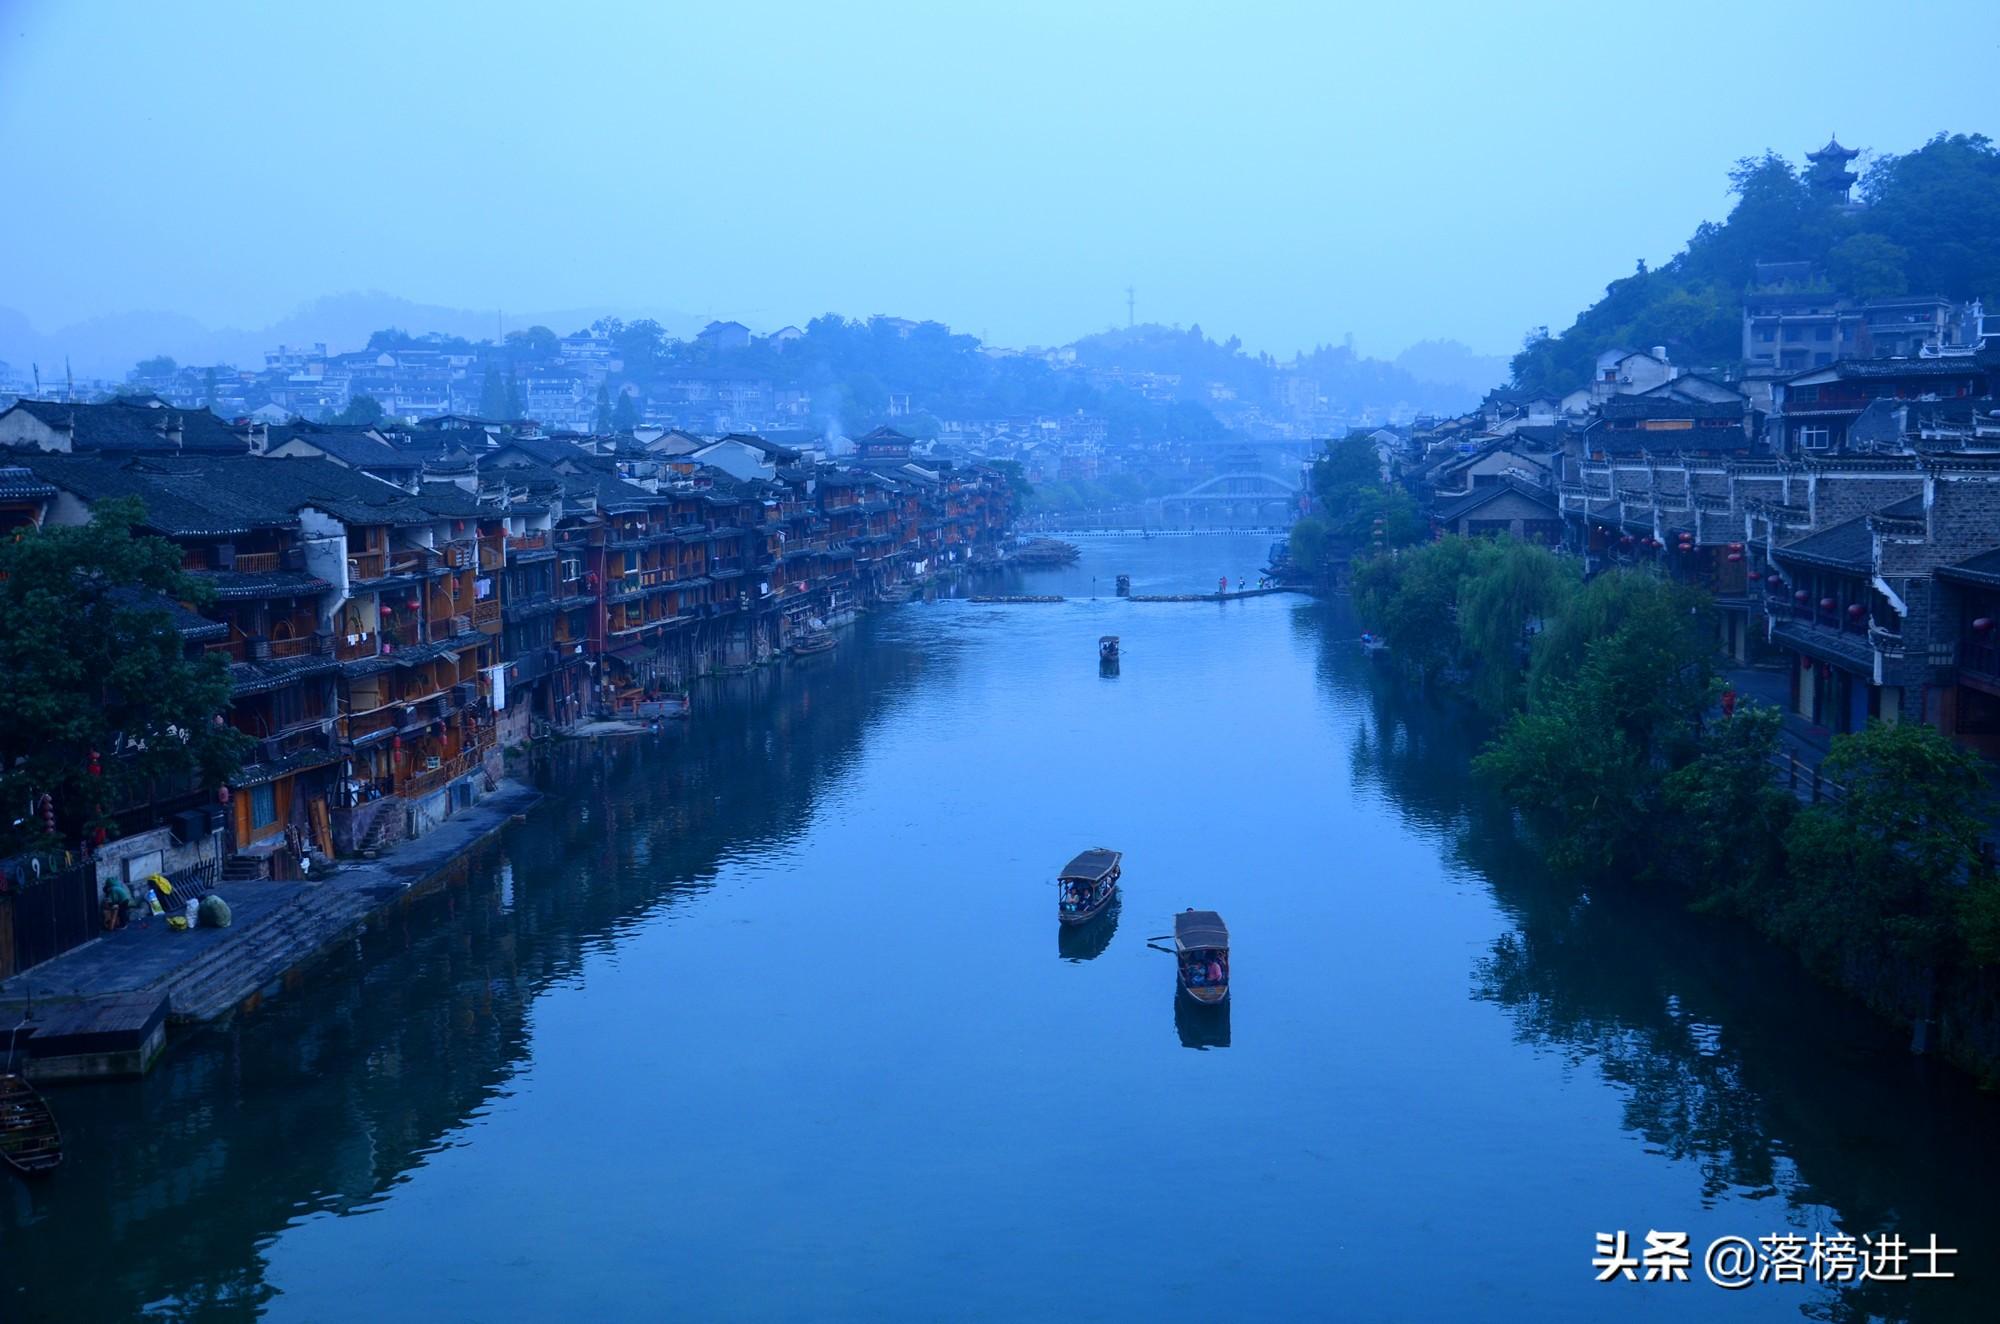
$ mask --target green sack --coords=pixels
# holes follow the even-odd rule
[[[211,894],[200,900],[198,911],[200,924],[205,927],[226,928],[232,923],[232,916],[230,907],[219,895]]]

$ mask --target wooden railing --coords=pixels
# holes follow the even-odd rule
[[[351,554],[348,559],[350,579],[369,580],[383,577],[386,571],[386,554],[381,552],[363,552]]]
[[[498,599],[488,599],[474,604],[471,616],[472,623],[477,628],[491,632],[499,628],[501,620],[501,605]]]
[[[450,759],[443,760],[438,768],[417,771],[404,778],[396,790],[407,797],[426,794],[468,773],[476,770],[482,765],[484,754],[491,744],[490,737],[484,739]]]
[[[249,574],[259,574],[275,572],[280,568],[280,554],[275,552],[268,553],[237,553],[233,561],[233,569],[238,572]]]

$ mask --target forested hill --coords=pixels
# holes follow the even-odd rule
[[[1461,373],[1476,374],[1486,364],[1453,342],[1426,342],[1420,361],[1436,365],[1435,370],[1414,372],[1398,364],[1357,355],[1350,345],[1318,346],[1283,362],[1266,353],[1248,354],[1234,335],[1221,343],[1209,338],[1198,324],[1185,329],[1148,323],[1085,336],[1072,345],[1077,366],[1094,372],[1153,377],[1152,389],[1177,400],[1208,405],[1227,392],[1237,401],[1279,410],[1308,393],[1336,408],[1358,413],[1371,407],[1379,413],[1399,404],[1424,412],[1451,412],[1465,407],[1498,380],[1450,380]]]
[[[1940,135],[1915,151],[1876,158],[1860,178],[1858,207],[1844,207],[1811,185],[1806,172],[1775,153],[1741,161],[1729,174],[1735,203],[1725,221],[1700,225],[1684,249],[1664,265],[1619,279],[1557,337],[1531,336],[1511,363],[1515,385],[1534,391],[1565,391],[1588,380],[1596,354],[1608,348],[1666,345],[1677,362],[1699,366],[1723,366],[1741,358],[1741,301],[1757,262],[1808,261],[1820,269],[1827,287],[1858,299],[1932,293],[2000,308],[2000,152],[1984,135]]]

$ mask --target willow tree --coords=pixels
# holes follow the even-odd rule
[[[206,583],[182,571],[182,551],[166,539],[134,533],[144,513],[137,501],[101,503],[89,525],[24,530],[0,545],[0,690],[0,802],[9,808],[0,825],[0,852],[50,844],[38,806],[49,795],[60,827],[78,833],[106,825],[117,812],[148,801],[156,784],[193,774],[217,782],[236,767],[245,737],[218,722],[231,697],[225,665],[220,657],[189,658],[175,624],[175,602],[205,602],[212,592]]]
[[[1505,537],[1481,543],[1458,599],[1458,628],[1461,652],[1471,664],[1470,692],[1483,711],[1497,717],[1521,706],[1532,641],[1552,618],[1559,617],[1577,590],[1580,580],[1577,563],[1560,558],[1546,548]]]

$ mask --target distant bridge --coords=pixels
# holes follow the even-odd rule
[[[1302,488],[1299,482],[1269,472],[1244,470],[1217,475],[1184,492],[1156,499],[1159,529],[1263,529],[1288,527],[1297,515]]]

